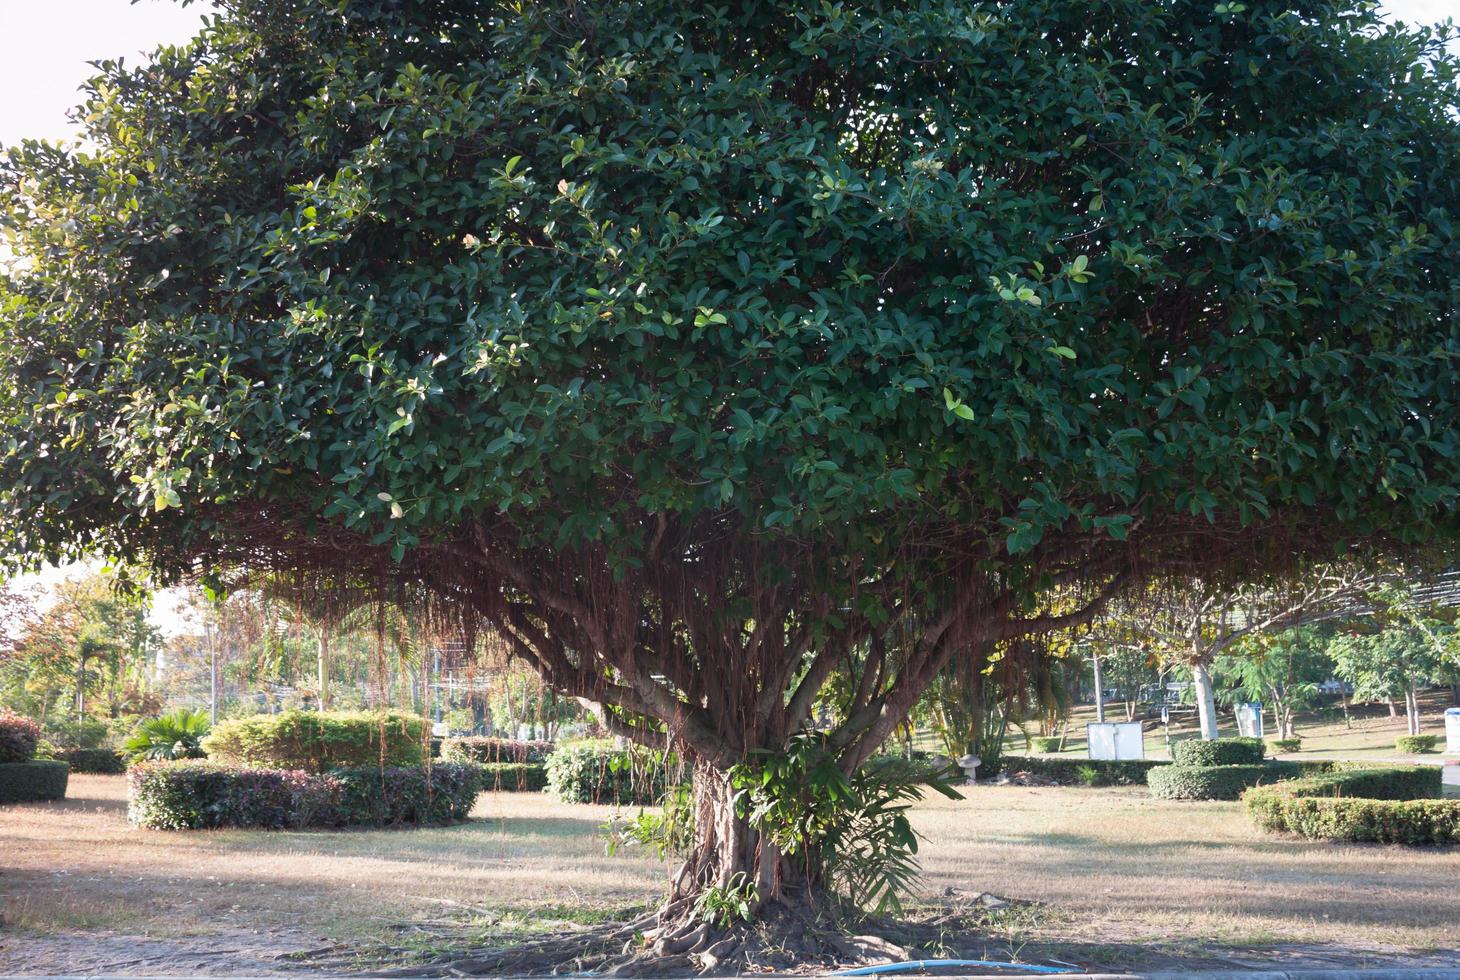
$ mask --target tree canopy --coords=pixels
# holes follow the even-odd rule
[[[858,677],[846,718],[826,743],[850,769],[888,735],[954,651],[1076,622],[1122,585],[1166,569],[1243,575],[1349,547],[1452,540],[1458,517],[1456,214],[1460,207],[1457,67],[1436,32],[1387,26],[1367,3],[1120,0],[1092,9],[1063,1],[777,3],[228,0],[197,41],[135,67],[104,63],[82,109],[89,146],[12,146],[0,175],[14,258],[0,291],[0,542],[30,562],[100,550],[172,575],[236,563],[320,569],[423,590],[489,627],[560,690],[605,704],[614,730],[651,740],[665,725],[713,772],[789,743],[833,670]],[[722,868],[743,867],[742,829],[720,825]]]

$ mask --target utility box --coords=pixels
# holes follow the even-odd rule
[[[1262,738],[1264,733],[1262,704],[1258,703],[1246,703],[1236,705],[1235,713],[1240,736],[1248,738]]]
[[[1446,754],[1460,755],[1460,708],[1448,708],[1445,713],[1446,747]]]
[[[1093,760],[1140,760],[1144,758],[1144,740],[1141,722],[1123,722],[1119,723],[1087,723],[1088,757]]]

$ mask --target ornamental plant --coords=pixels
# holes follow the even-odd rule
[[[1110,597],[1151,576],[1199,571],[1214,580],[1276,574],[1337,552],[1453,542],[1460,517],[1455,231],[1460,205],[1460,95],[1441,33],[1386,24],[1376,7],[1350,0],[1072,4],[1065,1],[706,4],[672,0],[486,5],[465,0],[227,0],[197,40],[135,66],[104,62],[87,90],[81,148],[24,142],[0,163],[0,223],[12,237],[0,300],[0,547],[18,564],[103,552],[163,578],[253,564],[421,596],[457,621],[492,630],[556,690],[595,706],[612,734],[677,748],[694,769],[698,838],[658,942],[684,953],[696,897],[749,885],[749,908],[806,895],[808,842],[769,841],[734,806],[729,773],[791,746],[833,672],[852,679],[826,748],[848,776],[896,730],[950,656],[1089,620]]]

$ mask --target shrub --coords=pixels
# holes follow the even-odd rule
[[[1436,750],[1438,739],[1436,735],[1430,734],[1428,735],[1407,735],[1396,738],[1396,748],[1399,752],[1407,754],[1418,754],[1432,752]]]
[[[474,765],[460,763],[439,763],[433,766],[383,767],[367,766],[333,770],[329,775],[341,784],[334,821],[342,825],[354,826],[363,825],[376,826],[438,824],[464,820],[471,809],[481,786],[481,776]]]
[[[484,791],[540,792],[548,786],[547,767],[543,764],[537,763],[489,762],[476,764],[480,779],[480,788]]]
[[[1300,751],[1302,738],[1298,737],[1286,738],[1274,739],[1268,743],[1269,750],[1276,753],[1291,753]]]
[[[7,710],[0,712],[0,764],[28,763],[34,756],[41,732],[40,726],[29,718]]]
[[[557,798],[565,802],[579,802],[646,805],[656,803],[664,796],[669,783],[668,770],[675,769],[675,783],[680,782],[677,761],[661,752],[641,747],[621,748],[611,741],[584,741],[560,747],[546,761],[547,786]]]
[[[334,821],[335,807],[341,791],[340,781],[331,776],[302,771],[227,766],[207,761],[150,761],[134,765],[129,772],[129,821],[140,827],[163,830],[222,828],[297,829]]]
[[[1274,832],[1290,832],[1312,839],[1421,845],[1460,843],[1460,801],[1435,799],[1442,791],[1441,768],[1425,766],[1394,766],[1365,769],[1350,768],[1250,790],[1243,797],[1247,812],[1259,828]]]
[[[1176,765],[1192,767],[1220,767],[1238,765],[1258,765],[1262,763],[1266,748],[1259,738],[1231,738],[1229,739],[1205,740],[1192,739],[1175,743],[1172,747],[1172,758]]]
[[[1060,751],[1061,738],[1057,736],[1035,736],[1030,739],[1031,749],[1037,752],[1052,753]]]
[[[1147,776],[1152,796],[1162,799],[1183,800],[1237,800],[1244,790],[1261,782],[1282,778],[1279,771],[1264,765],[1241,764],[1212,766],[1194,766],[1177,764],[1154,769]]]
[[[364,766],[414,766],[423,763],[426,744],[424,719],[399,713],[333,712],[305,712],[295,710],[273,715],[259,715],[219,723],[201,745],[209,756],[224,762],[238,765],[324,772],[334,768]]]
[[[201,710],[179,709],[169,714],[142,720],[123,744],[130,761],[202,758],[205,754],[201,743],[211,730],[209,714]]]
[[[230,827],[269,829],[301,829],[313,827],[439,823],[462,819],[473,805],[479,786],[479,774],[468,765],[443,764],[432,767],[352,767],[327,773],[232,766],[210,761],[141,762],[130,770],[129,819],[138,826],[164,830]]]
[[[108,722],[88,718],[79,720],[71,719],[48,721],[45,727],[45,738],[59,749],[92,748],[99,748],[111,733]]]
[[[1062,785],[1115,786],[1144,785],[1146,781],[1147,773],[1156,768],[1170,766],[1168,762],[1157,760],[1095,760],[1072,758],[1049,758],[1005,756],[1002,761],[1002,771],[1009,773],[1021,771],[1051,779]],[[1081,774],[1081,769],[1094,770],[1093,775]]]
[[[441,755],[446,761],[484,763],[544,763],[553,750],[555,743],[548,741],[535,741],[480,737],[458,737],[446,739],[441,748]]]
[[[71,773],[100,774],[120,774],[126,772],[127,762],[121,753],[113,749],[100,748],[88,749],[74,748],[76,749],[61,749],[54,752],[53,758],[67,763]]]
[[[0,763],[0,804],[18,803],[57,800],[64,798],[68,781],[69,771],[66,763],[54,760],[34,760],[20,762]]]

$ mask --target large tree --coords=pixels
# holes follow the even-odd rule
[[[429,595],[467,624],[491,629],[555,688],[598,706],[611,730],[649,742],[668,735],[693,764],[700,820],[671,912],[705,888],[749,879],[764,899],[803,873],[732,807],[729,771],[787,747],[833,671],[856,676],[848,712],[820,744],[847,773],[875,751],[953,654],[1082,621],[1113,591],[1158,572],[1238,577],[1349,547],[1450,539],[1456,532],[1460,161],[1456,67],[1436,33],[1385,26],[1368,5],[1340,2],[914,2],[784,3],[229,0],[198,40],[136,67],[104,63],[81,110],[88,146],[13,146],[0,176],[15,261],[0,294],[0,502],[6,551],[33,561],[99,550],[170,576],[236,564],[356,576]]]

